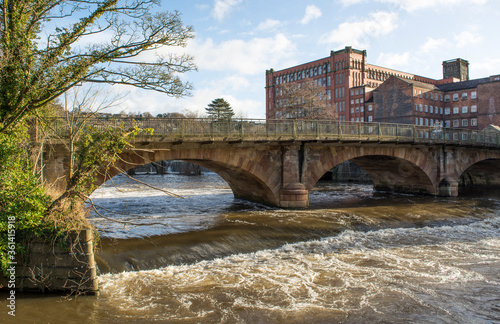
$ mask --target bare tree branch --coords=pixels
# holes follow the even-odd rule
[[[126,214],[112,211],[98,205],[96,205],[90,197],[83,196],[83,198],[84,198],[90,202],[91,206],[96,213],[96,214],[105,219],[109,221],[128,225],[141,226],[161,225],[163,226],[170,227],[168,224],[156,222],[151,222],[146,224],[142,223],[138,223],[129,221],[124,221],[111,218],[105,216],[100,213],[97,209],[98,208],[114,214],[129,216],[142,217],[141,215]]]
[[[139,180],[134,178],[127,174],[124,170],[119,168],[115,166],[115,168],[119,171],[124,175],[130,179],[143,185],[153,189],[158,190],[163,192],[169,196],[178,198],[183,199],[185,198],[181,196],[168,191],[160,188],[155,187]]]
[[[192,86],[187,82],[183,82],[178,75],[196,69],[192,57],[185,55],[160,55],[160,51],[168,51],[168,47],[184,47],[189,39],[194,37],[192,26],[183,26],[179,12],[153,12],[152,8],[159,3],[153,0],[17,0],[0,3],[1,18],[0,23],[0,50],[2,55],[0,59],[0,131],[5,132],[22,119],[82,82],[121,84],[158,91],[175,97],[189,95]],[[110,34],[107,41],[95,43],[96,35]],[[55,27],[48,29],[49,20]],[[158,55],[146,55],[149,51]],[[49,34],[44,36],[43,31]]]

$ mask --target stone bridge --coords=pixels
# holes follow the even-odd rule
[[[224,126],[207,121],[196,121],[205,125],[187,124],[186,120],[173,122],[169,120],[157,125],[143,124],[156,129],[154,135],[137,139],[133,149],[123,152],[119,161],[98,180],[99,184],[119,173],[140,165],[163,160],[180,160],[198,164],[219,174],[230,185],[235,197],[285,208],[306,208],[309,203],[309,193],[321,177],[332,168],[345,161],[353,161],[370,175],[376,190],[446,196],[458,196],[460,185],[500,185],[500,138],[497,134],[493,137],[469,130],[439,129],[409,125],[355,124],[344,124],[313,121],[309,123],[293,121],[266,124],[241,120]],[[45,144],[44,157],[44,181],[60,186],[64,185],[68,167],[68,155],[64,143]]]

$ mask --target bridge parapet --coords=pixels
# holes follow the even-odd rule
[[[379,123],[341,122],[334,120],[281,120],[247,119],[217,120],[206,118],[142,118],[138,119],[126,118],[94,118],[85,120],[86,124],[96,128],[104,129],[118,127],[130,128],[136,125],[140,127],[154,129],[153,135],[147,138],[159,138],[163,141],[257,141],[273,140],[282,141],[294,140],[349,141],[402,142],[426,144],[439,144],[496,148],[500,148],[500,134],[496,134],[469,129],[449,128],[401,124]],[[55,138],[64,138],[69,136],[69,129],[65,118],[52,118],[51,123],[55,132]],[[142,136],[137,140],[145,140]],[[42,138],[39,134],[38,138]]]

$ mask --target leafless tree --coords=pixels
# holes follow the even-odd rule
[[[330,102],[330,98],[331,94],[316,80],[310,80],[302,82],[285,83],[276,88],[276,119],[336,119],[336,113]]]

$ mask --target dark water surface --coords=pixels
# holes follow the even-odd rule
[[[441,198],[378,194],[366,185],[320,183],[310,196],[311,206],[308,210],[285,210],[234,199],[226,183],[213,173],[198,177],[141,175],[141,180],[181,195],[184,199],[173,198],[118,176],[100,188],[92,196],[96,205],[134,215],[125,216],[102,211],[106,217],[135,223],[126,226],[95,215],[92,220],[102,235],[99,259],[101,296],[72,298],[27,296],[16,300],[16,323],[352,323],[500,323],[500,191],[474,192],[459,198]],[[2,323],[7,321],[5,298],[1,299],[0,319]]]

